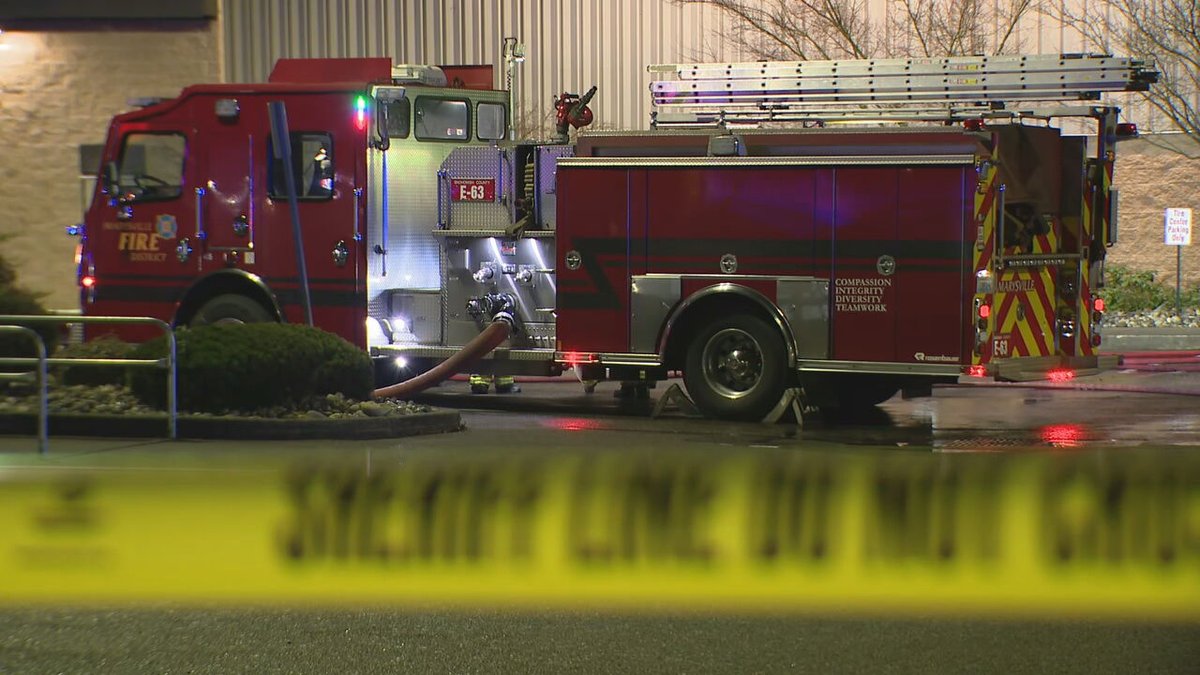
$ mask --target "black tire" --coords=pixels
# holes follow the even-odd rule
[[[758,317],[746,314],[732,314],[712,321],[698,332],[688,347],[683,377],[688,392],[700,410],[707,416],[733,420],[759,421],[777,405],[784,393],[788,379],[786,346],[779,330]]]
[[[187,325],[194,327],[204,325],[216,325],[225,324],[271,322],[275,321],[276,317],[257,301],[243,295],[235,294],[222,294],[211,299],[203,304],[190,320]]]

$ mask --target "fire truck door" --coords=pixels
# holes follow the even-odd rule
[[[837,360],[862,361],[894,361],[897,318],[897,271],[902,261],[897,261],[897,186],[896,169],[891,167],[867,168],[838,168],[833,172],[832,207],[826,218],[819,219],[818,228],[828,227],[824,236],[818,230],[818,246],[826,236],[830,247],[832,310],[832,357]]]
[[[189,150],[195,146],[195,137],[187,130],[189,123],[180,115],[155,119],[152,126],[143,125],[120,129],[117,142],[110,150],[115,153],[105,170],[105,182],[113,198],[94,200],[88,219],[104,232],[96,241],[104,243],[93,249],[97,268],[103,271],[120,269],[150,276],[178,274],[180,266],[176,253],[179,242],[188,237],[193,228],[193,191],[188,179],[192,169]],[[146,300],[145,288],[122,292],[131,299]],[[110,282],[107,291],[115,286]]]
[[[966,324],[964,292],[968,297],[974,293],[974,277],[967,271],[972,261],[970,248],[974,243],[972,211],[975,176],[973,167],[953,166],[925,166],[899,169],[897,179],[898,244],[896,248],[895,297],[897,314],[896,337],[897,361],[925,365],[956,364],[960,361]]]
[[[833,357],[840,360],[883,361],[929,365],[958,363],[961,349],[965,219],[964,168],[955,166],[839,168],[834,176],[832,229]]]
[[[255,199],[262,187],[255,184],[255,150],[261,158],[265,151],[266,139],[250,130],[251,110],[243,110],[235,120],[212,125],[203,130],[205,142],[201,150],[198,174],[199,189],[196,194],[197,244],[201,270],[231,267],[254,267],[254,241],[257,216]]]

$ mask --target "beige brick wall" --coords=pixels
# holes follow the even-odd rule
[[[5,156],[0,168],[0,233],[11,235],[0,244],[5,256],[17,265],[22,284],[45,295],[44,302],[49,308],[74,309],[78,304],[73,255],[75,240],[64,234],[64,227],[81,221],[81,188],[78,146],[103,143],[110,117],[129,108],[127,99],[144,96],[174,96],[186,84],[220,81],[218,34],[215,21],[149,26],[142,30],[91,29],[76,26],[67,30],[39,32],[6,32],[0,36],[0,148]]]
[[[1146,138],[1121,142],[1119,146],[1113,184],[1119,189],[1119,243],[1110,250],[1109,262],[1122,264],[1140,270],[1155,271],[1157,279],[1173,287],[1175,283],[1177,247],[1164,245],[1164,209],[1177,207],[1193,209],[1193,244],[1182,249],[1182,269],[1185,289],[1200,284],[1200,156],[1200,145],[1180,135]],[[1192,159],[1170,150],[1171,146],[1198,158]]]

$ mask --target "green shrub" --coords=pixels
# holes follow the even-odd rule
[[[124,342],[109,334],[84,343],[65,345],[58,350],[55,356],[63,358],[91,358],[124,359],[134,358],[133,354],[138,345]],[[56,369],[61,383],[69,385],[103,385],[107,384],[122,385],[126,384],[128,366],[111,366],[81,365],[79,366],[61,366]]]
[[[1134,270],[1122,265],[1107,265],[1106,270],[1106,286],[1102,293],[1109,311],[1125,312],[1151,310],[1165,305],[1173,306],[1175,302],[1175,287],[1158,281],[1153,271]],[[1185,307],[1196,307],[1200,299],[1200,287],[1186,288],[1182,294],[1182,302]]]
[[[4,289],[16,285],[16,272],[14,267],[0,254],[0,289]],[[9,237],[6,236],[0,236],[0,243]]]
[[[16,271],[7,260],[0,256],[0,315],[46,315],[47,311],[40,301],[40,296],[16,284]],[[35,357],[35,350],[30,339],[26,335],[0,334],[0,357]],[[46,346],[47,354],[52,354],[58,342],[60,326],[53,324],[30,325],[42,338]],[[11,366],[3,369],[10,371],[20,371],[33,369],[21,366]]]
[[[178,404],[180,409],[198,412],[248,411],[277,406],[293,407],[314,396],[337,393],[359,400],[369,398],[373,385],[372,363],[365,352],[339,337],[321,330],[293,324],[255,323],[234,325],[211,325],[177,331],[178,381]],[[131,371],[130,382],[134,393],[148,405],[165,406],[166,372],[160,369],[139,368]],[[166,338],[162,337],[139,346],[133,353],[133,358],[162,358],[166,352]]]

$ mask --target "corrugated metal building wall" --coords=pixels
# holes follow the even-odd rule
[[[527,45],[528,60],[518,68],[517,103],[526,125],[539,126],[544,134],[551,123],[551,98],[563,91],[582,92],[595,83],[599,91],[593,104],[598,128],[646,128],[649,119],[648,64],[684,62],[745,60],[722,36],[729,28],[728,18],[711,9],[664,0],[221,0],[226,80],[233,82],[263,81],[277,57],[391,56],[395,62],[446,64],[496,64],[496,86],[503,87],[501,48],[503,37],[515,36]],[[1023,20],[1020,31],[1021,51],[1028,53],[1080,52],[1080,41],[1073,31],[1043,14],[1032,13]],[[1125,103],[1127,114],[1144,127],[1154,128],[1145,106]],[[870,17],[885,25],[889,6],[887,0],[867,0]],[[1088,0],[1049,0],[1056,5],[1081,3]]]
[[[264,81],[277,57],[309,57],[391,56],[395,62],[449,64],[496,64],[496,85],[503,88],[501,54],[503,37],[516,36],[527,46],[528,59],[517,68],[518,105],[524,115],[550,119],[552,98],[562,91],[582,92],[594,84],[599,88],[593,106],[598,124],[610,127],[644,127],[649,117],[647,64],[699,60],[706,49],[731,59],[717,37],[725,28],[722,17],[707,9],[679,6],[664,0],[222,0],[227,81]]]

